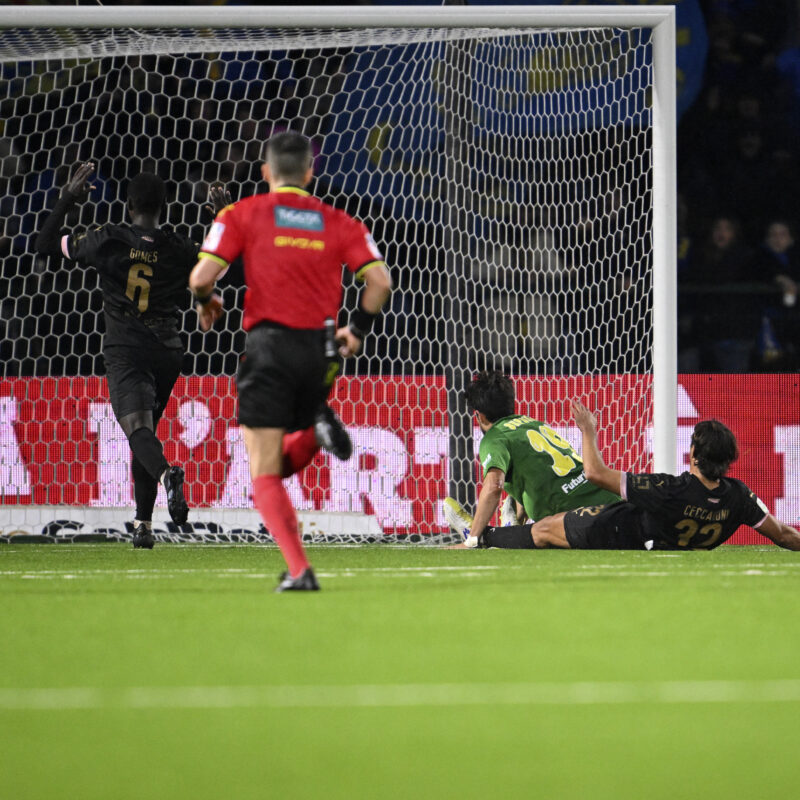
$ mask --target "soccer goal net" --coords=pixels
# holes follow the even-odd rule
[[[76,162],[92,159],[97,166],[94,192],[67,223],[71,230],[125,221],[125,183],[139,171],[153,171],[169,182],[165,223],[201,241],[212,216],[204,209],[210,182],[223,181],[237,199],[266,189],[258,172],[264,141],[286,128],[306,133],[316,148],[313,194],[365,221],[383,251],[398,288],[361,356],[345,364],[331,399],[354,439],[354,456],[343,464],[321,453],[306,471],[286,482],[306,537],[422,541],[447,532],[439,501],[448,494],[473,504],[479,435],[460,394],[475,371],[493,367],[515,377],[520,412],[545,421],[577,447],[580,440],[569,419],[567,398],[580,396],[601,415],[604,455],[618,469],[673,469],[675,457],[674,272],[674,46],[672,9],[529,8],[510,14],[486,8],[56,8],[14,7],[0,13],[0,171],[2,218],[0,293],[0,536],[15,532],[129,535],[132,506],[129,447],[112,414],[104,378],[101,299],[95,271],[33,254],[33,239]],[[155,530],[173,538],[213,540],[266,539],[252,508],[246,454],[236,420],[234,375],[241,351],[242,267],[235,263],[222,283],[227,315],[211,333],[200,333],[186,293],[184,370],[158,429],[170,462],[185,465],[191,524],[179,530],[168,521],[161,492]],[[344,309],[354,308],[359,287],[346,283]]]

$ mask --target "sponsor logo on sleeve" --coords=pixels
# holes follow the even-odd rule
[[[274,209],[274,219],[276,227],[289,228],[293,228],[312,231],[324,231],[324,223],[322,213],[318,211],[301,209],[283,206],[276,206]]]
[[[378,248],[371,234],[367,233],[365,237],[366,244],[368,249],[372,255],[376,260],[383,260],[382,254]]]
[[[214,252],[219,245],[226,226],[220,222],[214,222],[211,227],[202,245],[201,250],[206,251]]]

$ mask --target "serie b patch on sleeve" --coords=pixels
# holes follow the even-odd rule
[[[373,238],[371,234],[367,233],[365,237],[366,244],[368,249],[375,259],[375,260],[383,261],[383,256]]]
[[[215,221],[212,225],[200,249],[203,251],[215,251],[219,245],[225,230],[225,226],[222,222]]]

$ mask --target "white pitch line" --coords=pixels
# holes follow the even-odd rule
[[[39,570],[25,569],[0,571],[0,576],[47,577],[101,577],[105,576],[150,577],[199,574],[236,577],[240,575],[246,577],[257,569],[198,568],[186,569],[181,568],[147,569],[89,569]],[[456,566],[395,567],[380,567],[370,568],[346,567],[338,571],[330,571],[329,575],[359,573],[405,573],[409,574],[437,572],[490,571],[516,569],[523,569],[519,566],[502,567],[498,565],[471,565],[465,564]]]
[[[273,579],[276,573],[253,569],[156,569],[58,570],[0,570],[0,580],[7,579],[56,581],[95,580],[110,576],[127,580],[175,580],[188,576],[210,579]],[[556,571],[548,580],[570,579],[687,578],[707,578],[796,577],[797,573],[786,569],[787,565],[762,565],[758,568],[730,568],[713,570],[683,569],[678,572],[645,568],[645,564],[634,568],[630,565],[580,565],[577,569]],[[537,565],[527,568],[520,565],[464,565],[457,566],[359,568],[357,567],[317,571],[318,577],[327,579],[352,578],[376,575],[389,579],[430,578],[445,576],[477,578],[490,577],[501,569],[507,572],[529,569],[536,573]]]
[[[714,574],[734,576],[786,574],[787,569],[800,568],[800,563],[771,563],[734,565],[726,564],[710,564],[704,569],[691,568],[678,571],[653,570],[653,565],[643,564],[581,564],[568,571],[557,571],[554,576],[580,576],[588,574],[598,575],[614,573],[620,576],[708,576]],[[201,575],[229,577],[246,577],[259,572],[264,568],[155,568],[104,569],[36,569],[0,570],[0,577],[90,577],[119,576],[144,578],[189,575]],[[492,572],[497,570],[516,571],[543,566],[533,562],[529,565],[484,565],[476,564],[376,567],[344,567],[339,570],[327,570],[329,576],[361,574],[423,575],[432,573]]]
[[[800,679],[738,681],[737,680],[633,682],[513,683],[371,684],[353,685],[203,686],[103,688],[95,687],[49,688],[0,688],[0,711],[44,711],[121,709],[125,710],[146,709],[326,708],[512,706],[661,705],[719,703],[723,704],[800,702]]]
[[[158,572],[166,572],[174,574],[223,573],[247,573],[252,570],[244,568],[171,568],[161,569],[131,568],[127,569],[75,569],[53,570],[33,570],[29,569],[13,570],[0,570],[0,575],[16,575],[20,574],[31,575],[51,575],[58,576],[66,574],[95,575],[101,576],[105,575],[138,574],[149,575]]]
[[[711,563],[705,565],[708,569],[723,570],[733,569],[740,570],[751,568],[764,568],[779,567],[782,569],[787,568],[795,568],[800,569],[800,561],[791,563],[777,562],[743,563],[731,564],[723,562]],[[622,570],[648,569],[652,566],[647,562],[642,562],[638,563],[598,564],[582,564],[579,568],[588,570],[595,569]],[[692,568],[692,562],[687,562],[690,569]],[[683,557],[681,554],[675,554],[679,557]],[[676,571],[671,574],[681,574]]]

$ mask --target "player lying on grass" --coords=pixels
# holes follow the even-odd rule
[[[166,195],[164,180],[148,172],[132,177],[127,188],[127,209],[131,224],[109,224],[84,232],[61,231],[67,214],[73,206],[88,199],[95,165],[88,161],[78,166],[37,236],[35,247],[38,254],[65,258],[84,266],[92,266],[99,272],[105,322],[103,349],[109,394],[114,413],[129,442],[132,453],[132,472],[136,510],[134,522],[133,547],[153,548],[152,517],[159,480],[165,487],[169,514],[176,525],[185,524],[189,509],[183,491],[184,469],[168,464],[155,431],[180,372],[185,349],[179,330],[181,309],[186,303],[186,284],[197,255],[199,245],[170,229],[158,226]],[[211,193],[211,201],[216,210],[226,205],[225,192]]]
[[[304,469],[317,452],[320,441],[344,460],[352,454],[348,433],[325,402],[338,367],[333,336],[325,327],[337,317],[342,299],[342,264],[364,281],[358,308],[350,315],[350,324],[334,332],[341,357],[354,357],[391,292],[391,277],[365,225],[310,195],[306,189],[313,177],[312,143],[300,133],[284,132],[269,139],[262,175],[269,185],[269,193],[252,196],[222,210],[206,238],[189,282],[197,304],[200,326],[206,331],[223,313],[221,298],[213,291],[217,277],[237,256],[243,256],[246,287],[243,324],[247,333],[246,350],[237,374],[238,416],[250,462],[254,504],[286,560],[288,571],[281,578],[276,591],[314,591],[320,589],[300,539],[296,514],[281,479]]]
[[[618,486],[624,500],[617,503],[580,508],[540,519],[533,524],[499,529],[504,536],[496,539],[491,528],[481,534],[479,546],[519,548],[710,550],[727,541],[742,523],[751,526],[779,546],[792,550],[800,550],[800,532],[772,517],[765,504],[740,480],[724,477],[739,454],[734,434],[721,422],[715,420],[699,421],[693,432],[690,451],[690,470],[676,477],[668,474],[632,474],[609,468],[603,461],[597,443],[597,424],[595,416],[580,401],[572,401],[573,416],[582,433],[585,476],[596,485],[610,490]]]
[[[514,414],[515,392],[512,381],[500,372],[489,371],[479,373],[465,390],[464,395],[469,409],[475,413],[480,427],[484,434],[480,444],[479,457],[485,474],[473,517],[452,498],[446,498],[443,503],[445,518],[451,527],[462,534],[468,547],[477,546],[478,536],[489,524],[498,507],[504,489],[509,496],[501,512],[501,526],[518,525],[523,514],[533,520],[578,507],[611,503],[620,499],[618,494],[596,486],[587,481],[580,458],[571,445],[546,424],[526,416]]]

